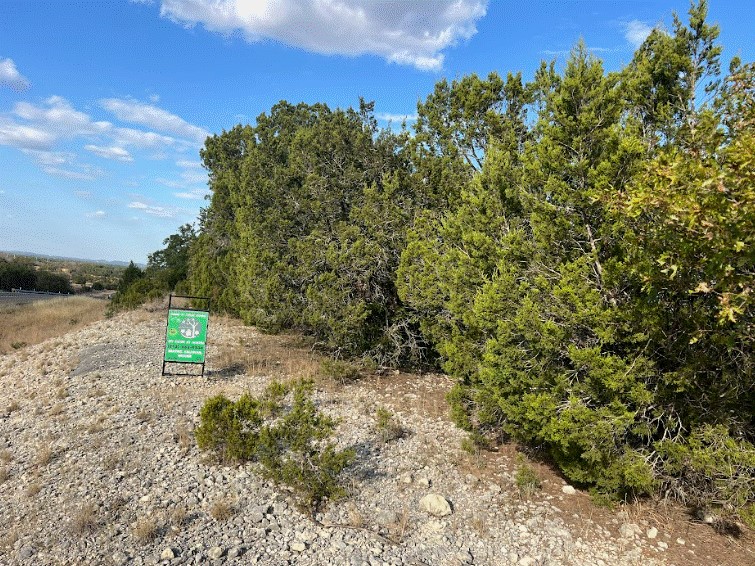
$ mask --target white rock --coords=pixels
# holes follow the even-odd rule
[[[168,547],[166,547],[162,552],[160,556],[161,561],[162,560],[171,560],[175,558],[175,554],[172,548]]]
[[[637,524],[633,523],[623,523],[619,529],[619,533],[622,538],[626,538],[628,539],[634,537],[634,535],[641,533],[641,529]]]
[[[685,540],[681,538],[677,538],[676,541],[677,544],[681,545],[685,545],[686,543],[686,541]]]
[[[657,537],[658,533],[658,532],[657,528],[653,527],[651,527],[651,528],[647,530],[647,538],[651,539],[655,539]]]
[[[424,496],[420,501],[420,507],[429,514],[439,517],[450,515],[452,512],[449,503],[444,497],[437,494],[430,493]]]
[[[212,547],[208,552],[208,557],[213,560],[220,559],[218,558],[222,557],[225,551],[222,547],[216,546],[217,547]]]
[[[306,546],[304,543],[300,542],[294,542],[290,544],[290,549],[293,551],[298,552],[302,552],[306,550]]]
[[[576,489],[572,486],[570,485],[566,485],[562,487],[562,492],[565,494],[569,495],[573,495],[576,493]]]

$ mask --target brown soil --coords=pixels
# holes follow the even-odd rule
[[[694,520],[685,508],[675,502],[646,500],[607,507],[596,504],[588,493],[578,490],[575,495],[565,496],[560,489],[568,482],[555,468],[542,461],[528,459],[529,464],[536,470],[542,482],[542,488],[529,498],[534,499],[552,496],[551,502],[564,512],[560,517],[574,529],[583,538],[590,540],[590,530],[601,526],[618,539],[620,525],[625,522],[636,523],[645,531],[653,526],[658,529],[657,541],[665,541],[669,548],[661,554],[670,564],[696,566],[755,566],[755,532],[740,524],[738,533],[719,534],[712,526]],[[385,375],[372,375],[360,381],[359,386],[370,389],[380,401],[398,411],[416,413],[430,418],[447,420],[452,427],[446,395],[454,382],[446,376],[433,374],[419,375],[393,372]],[[517,455],[523,453],[515,443],[505,443],[490,451],[483,451],[468,458],[468,472],[481,479],[500,482],[502,471],[513,472],[517,465]],[[677,539],[683,540],[685,544],[678,544]],[[588,517],[593,523],[585,522]]]

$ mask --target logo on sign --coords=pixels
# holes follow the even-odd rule
[[[193,339],[200,335],[201,331],[201,326],[196,320],[192,319],[185,319],[180,323],[179,328],[180,334],[185,338],[189,339]]]

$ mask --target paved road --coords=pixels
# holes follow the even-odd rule
[[[22,293],[13,293],[2,291],[0,291],[0,306],[9,306],[32,303],[36,301],[54,299],[64,297],[72,297],[76,295],[54,294],[44,294]]]

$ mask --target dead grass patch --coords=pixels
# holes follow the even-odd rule
[[[25,491],[27,497],[33,497],[37,495],[41,490],[41,486],[38,482],[33,482],[28,484]]]
[[[98,506],[92,502],[88,502],[81,506],[73,515],[71,519],[70,528],[71,533],[77,535],[85,535],[94,531],[98,525]]]
[[[81,328],[104,318],[107,302],[89,297],[68,297],[64,298],[45,300],[0,310],[0,353],[5,353],[39,343]]]
[[[35,464],[40,467],[44,467],[50,463],[54,455],[52,448],[48,445],[40,445],[38,449],[35,459]]]
[[[142,409],[136,413],[135,417],[139,422],[146,423],[151,423],[154,419],[154,414],[150,411],[146,409]]]
[[[187,521],[188,515],[188,510],[185,506],[179,505],[173,509],[170,515],[170,521],[173,526],[181,527]]]
[[[0,484],[1,484],[8,480],[10,476],[10,472],[6,466],[2,466],[4,467],[0,467]]]
[[[223,498],[212,503],[209,509],[209,514],[214,520],[219,522],[228,520],[236,513],[235,502],[227,498]]]
[[[140,542],[145,543],[151,542],[157,538],[159,531],[158,521],[154,516],[150,515],[151,516],[144,517],[138,520],[134,525],[131,531],[135,539]]]

